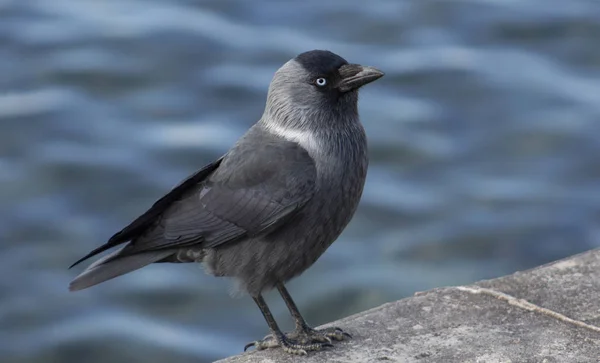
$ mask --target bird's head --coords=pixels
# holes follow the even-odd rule
[[[284,64],[276,73],[270,85],[265,115],[282,126],[304,128],[314,120],[342,120],[350,118],[357,118],[357,98],[359,88],[382,77],[384,73],[375,68],[356,64],[350,64],[343,58],[329,51],[319,50],[313,50],[301,54]]]

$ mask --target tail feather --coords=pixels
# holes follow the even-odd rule
[[[124,250],[122,248],[100,259],[91,265],[73,280],[69,286],[69,291],[75,291],[84,289],[143,267],[147,265],[161,260],[174,253],[172,250],[152,251],[123,256],[118,255]]]

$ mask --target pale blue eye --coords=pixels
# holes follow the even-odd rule
[[[326,85],[327,84],[327,80],[326,79],[321,77],[322,78],[317,78],[315,82],[316,85],[320,87],[322,87]]]

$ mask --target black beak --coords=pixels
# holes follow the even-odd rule
[[[338,89],[342,92],[346,92],[357,89],[382,77],[385,73],[373,67],[359,65],[357,64],[347,64],[339,68],[339,72],[342,79],[341,80],[338,85]]]

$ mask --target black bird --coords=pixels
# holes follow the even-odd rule
[[[359,88],[383,76],[383,72],[371,67],[352,64],[330,51],[314,50],[301,54],[284,64],[275,74],[270,86],[263,116],[225,155],[189,177],[160,199],[147,211],[109,239],[107,243],[94,250],[73,265],[118,245],[125,244],[122,248],[96,261],[71,282],[70,291],[81,290],[156,262],[202,262],[212,275],[234,277],[240,290],[250,294],[266,319],[272,335],[248,345],[261,349],[278,346],[293,354],[302,354],[331,345],[331,339],[342,340],[349,335],[338,328],[315,330],[308,326],[283,284],[300,274],[313,264],[336,239],[352,218],[362,194],[368,164],[366,135],[359,119],[357,105]],[[260,293],[276,287],[296,322],[296,332],[285,334],[280,330]]]

